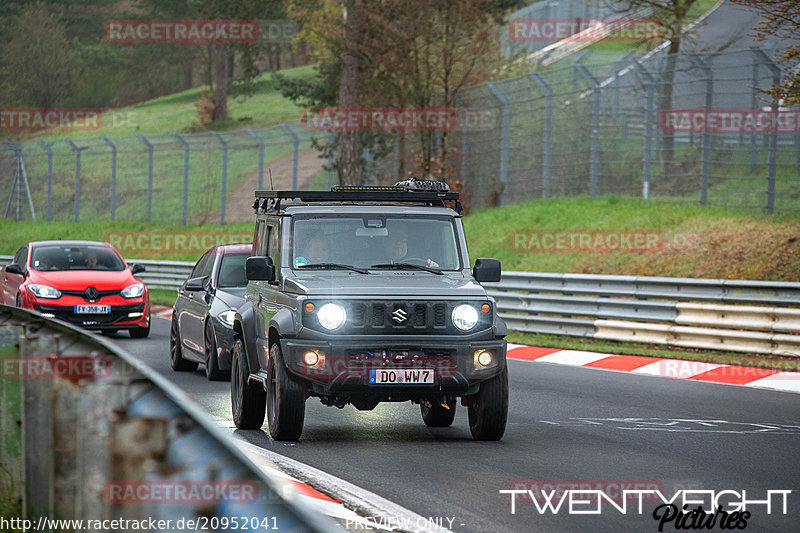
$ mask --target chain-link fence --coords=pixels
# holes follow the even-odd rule
[[[800,109],[768,106],[759,90],[780,81],[781,71],[763,50],[750,49],[701,54],[584,52],[574,63],[544,69],[517,77],[459,90],[457,116],[479,118],[433,137],[432,153],[446,160],[469,191],[472,206],[490,206],[554,196],[634,195],[647,200],[758,209],[767,212],[800,210]],[[270,128],[219,133],[139,135],[121,138],[84,137],[46,142],[0,143],[0,188],[6,195],[4,216],[9,218],[57,220],[141,220],[169,223],[227,222],[250,219],[253,189],[270,187],[268,168],[272,168],[275,188],[326,189],[337,180],[330,161],[315,148],[333,141],[335,134],[309,130],[298,124],[284,124]],[[394,138],[396,150],[366,166],[372,173],[367,183],[393,183],[399,171],[399,137]],[[417,138],[406,131],[406,170],[416,167],[407,150]]]
[[[335,175],[328,169],[330,162],[312,147],[312,140],[323,146],[330,140],[326,132],[310,132],[295,124],[282,124],[271,128],[188,134],[139,135],[115,138],[87,137],[50,141],[0,142],[0,189],[6,193],[4,217],[19,219],[72,220],[142,220],[166,223],[228,222],[251,219],[253,192],[256,188],[329,188]]]
[[[461,178],[471,187],[473,205],[494,205],[552,196],[619,194],[680,203],[763,209],[767,212],[800,210],[800,108],[770,107],[758,89],[770,87],[780,79],[781,71],[765,53],[757,48],[708,54],[585,54],[573,64],[469,88],[460,93],[460,102],[475,112],[493,112],[496,116],[494,127],[450,133],[447,143],[460,151]]]

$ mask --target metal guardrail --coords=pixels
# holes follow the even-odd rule
[[[509,329],[531,333],[559,334],[720,350],[800,356],[800,283],[759,281],[544,273],[504,272],[500,283],[486,285]]]
[[[334,524],[304,509],[283,494],[279,483],[260,470],[192,400],[167,380],[124,351],[97,336],[25,310],[0,305],[0,360],[3,372],[0,382],[0,441],[3,502],[22,502],[18,509],[5,511],[37,522],[40,518],[79,519],[172,520],[171,531],[178,520],[208,520],[215,530],[225,530],[224,520],[268,521],[269,527],[283,531],[335,531]],[[42,530],[61,530],[61,526],[46,526]],[[180,497],[181,485],[188,497]]]
[[[496,300],[497,308],[509,329],[521,332],[555,334],[664,344],[678,346],[785,355],[800,355],[800,283],[763,281],[521,272],[504,271],[500,283],[486,283],[489,295]],[[143,264],[147,270],[139,276],[149,287],[176,290],[189,276],[193,262],[141,260],[132,259],[128,262]],[[10,260],[11,256],[0,256],[0,265]],[[764,337],[766,330],[773,336]],[[655,324],[668,325],[666,329]]]

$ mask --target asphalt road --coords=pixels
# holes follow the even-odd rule
[[[645,503],[642,516],[632,501],[624,514],[606,504],[601,515],[569,515],[565,507],[556,514],[540,514],[532,503],[518,502],[513,516],[509,496],[498,493],[518,480],[537,480],[540,487],[548,480],[585,481],[611,495],[620,482],[657,485],[668,499],[679,489],[747,490],[749,499],[765,499],[767,490],[792,490],[786,516],[777,505],[768,516],[764,505],[751,506],[748,531],[795,531],[800,517],[800,395],[716,384],[676,380],[523,361],[510,361],[511,398],[508,429],[501,443],[477,443],[470,439],[465,408],[460,407],[453,428],[429,429],[423,425],[418,407],[408,404],[383,404],[371,412],[360,412],[349,406],[342,410],[323,406],[315,399],[308,400],[305,429],[299,443],[274,443],[264,431],[233,431],[237,437],[318,468],[382,496],[425,517],[453,518],[454,531],[657,531],[658,521],[651,516],[655,503]],[[150,339],[134,340],[123,334],[113,337],[118,344],[176,383],[209,411],[223,426],[231,428],[228,382],[207,382],[202,367],[191,373],[174,373],[168,365],[168,320],[154,319]],[[666,525],[663,531],[675,531],[674,521]]]

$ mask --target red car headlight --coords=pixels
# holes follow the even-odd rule
[[[124,288],[120,293],[121,296],[125,298],[137,298],[142,296],[144,292],[145,288],[144,283],[135,283]]]
[[[29,291],[39,298],[48,299],[58,299],[62,295],[60,291],[52,287],[46,285],[38,284],[31,284],[27,286]]]

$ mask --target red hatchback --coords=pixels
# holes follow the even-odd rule
[[[145,270],[143,266],[134,264],[129,267],[114,247],[104,242],[59,240],[32,242],[19,248],[11,263],[0,270],[3,303],[35,310],[48,317],[55,318],[88,329],[112,333],[126,328],[134,338],[148,337],[150,327],[149,294],[143,282],[133,275]]]

